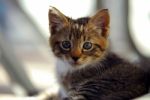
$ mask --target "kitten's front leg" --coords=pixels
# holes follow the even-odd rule
[[[76,96],[78,95],[74,96],[72,96],[64,98],[62,99],[65,100],[87,100],[81,95]]]
[[[55,87],[47,89],[46,90],[41,92],[41,93],[36,96],[37,99],[35,100],[61,100],[60,97],[59,92],[59,88]]]

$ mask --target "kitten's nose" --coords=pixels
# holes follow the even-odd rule
[[[74,57],[73,55],[72,59],[76,62],[79,58],[80,57]]]

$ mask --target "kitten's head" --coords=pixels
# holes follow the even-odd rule
[[[63,14],[58,10],[56,8],[52,7],[49,11],[49,21],[50,31],[51,35],[49,40],[50,44],[50,45],[55,56],[60,59],[67,62],[73,66],[73,67],[78,68],[82,66],[90,64],[94,64],[97,61],[103,58],[104,55],[108,45],[108,38],[107,40],[109,33],[109,14],[107,9],[104,9],[97,12],[94,16],[90,17],[80,18],[75,20],[68,17]]]

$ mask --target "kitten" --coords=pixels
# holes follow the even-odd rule
[[[62,91],[58,100],[128,100],[142,95],[148,92],[149,83],[148,76],[143,70],[133,64],[131,64],[114,54],[108,51],[108,47],[109,25],[110,21],[109,12],[107,9],[103,9],[97,12],[94,16],[76,19],[72,19],[66,16],[57,9],[53,7],[49,11],[49,21],[50,31],[51,35],[49,39],[51,49],[53,53],[57,59],[57,64],[56,68],[58,81],[61,86],[61,91]]]

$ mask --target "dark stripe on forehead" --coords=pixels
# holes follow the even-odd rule
[[[70,33],[69,35],[69,40],[73,39],[72,38],[72,35]]]
[[[83,41],[86,41],[86,36],[83,36]]]
[[[80,18],[76,20],[75,19],[75,23],[77,23],[81,25],[86,25],[88,22],[90,18],[88,17],[83,17],[85,18]]]
[[[72,23],[76,23],[80,25],[86,25],[88,22],[90,18],[91,17],[85,17],[76,19],[68,18],[67,16],[68,21]]]

